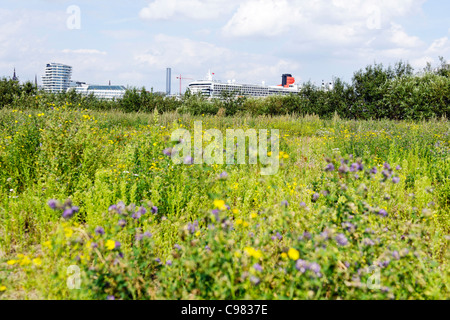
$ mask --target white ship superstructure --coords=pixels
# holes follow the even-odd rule
[[[192,82],[188,85],[188,87],[192,94],[196,94],[201,93],[203,96],[213,98],[220,98],[224,91],[230,92],[237,96],[264,97],[272,95],[282,95],[297,94],[300,90],[300,86],[295,83],[295,79],[289,74],[284,74],[282,77],[282,85],[276,86],[268,86],[264,84],[259,85],[255,84],[238,84],[230,80],[225,83],[218,80],[213,79],[213,75],[209,72],[205,80],[200,80]]]

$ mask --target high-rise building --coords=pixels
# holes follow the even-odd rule
[[[58,63],[51,63],[46,66],[44,77],[42,75],[43,87],[45,91],[53,93],[57,93],[66,92],[69,87],[71,81],[72,67],[70,66]]]
[[[166,94],[169,95],[171,94],[171,68],[167,68],[166,73]]]

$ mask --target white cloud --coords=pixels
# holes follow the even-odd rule
[[[142,68],[150,68],[156,70],[162,70],[167,67],[171,67],[175,70],[182,70],[183,76],[195,78],[202,78],[209,68],[216,73],[216,77],[222,80],[235,79],[239,81],[253,83],[258,83],[263,80],[266,80],[268,84],[276,84],[282,73],[290,72],[299,74],[300,64],[288,59],[282,59],[263,54],[253,54],[235,51],[227,48],[218,46],[207,42],[194,41],[186,38],[176,37],[160,34],[155,37],[153,42],[149,44],[150,49],[135,54],[134,59]]]
[[[216,19],[222,15],[230,13],[240,1],[238,0],[227,0],[229,1],[221,0],[155,0],[146,7],[141,10],[139,14],[140,18],[146,20],[165,20],[177,17],[184,17],[189,19],[206,20]]]
[[[409,48],[421,46],[424,43],[417,37],[413,36],[409,36],[404,30],[402,26],[394,23],[391,24],[390,34],[391,32],[390,40],[392,43],[400,47],[405,47]]]
[[[437,39],[432,43],[426,51],[427,54],[432,55],[437,55],[442,56],[449,55],[450,53],[450,41],[448,37],[442,37],[444,38]]]
[[[91,54],[98,55],[104,55],[108,54],[104,51],[100,51],[96,49],[77,49],[73,50],[69,49],[65,49],[61,51],[64,53],[69,53],[80,54],[84,54],[93,55]]]
[[[224,35],[232,37],[266,36],[270,37],[290,34],[300,39],[318,39],[336,42],[336,37],[347,43],[356,40],[360,40],[375,29],[384,28],[390,25],[393,19],[420,10],[421,4],[426,0],[400,0],[396,1],[386,0],[335,0],[331,1],[321,0],[312,1],[308,0],[248,0],[243,2],[222,30]]]

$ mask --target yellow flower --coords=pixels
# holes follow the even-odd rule
[[[253,212],[252,214],[251,212],[251,218],[253,219],[257,218],[258,214],[257,216],[257,213]]]
[[[17,263],[19,261],[15,260],[11,260],[7,261],[8,266],[9,265],[13,265]]]
[[[244,250],[246,254],[253,257],[257,259],[261,258],[263,255],[261,250],[255,250],[254,248],[250,247],[245,247]]]
[[[26,256],[19,262],[20,266],[26,266],[30,264],[31,264],[31,259],[30,261],[29,257]]]
[[[7,287],[6,289],[6,286],[0,286],[0,292],[2,292],[6,291]]]
[[[288,159],[289,157],[289,155],[288,154],[284,154],[283,157],[284,159]]]
[[[239,213],[239,209],[235,209],[237,208],[233,209],[232,213],[233,212],[235,214]]]
[[[66,238],[70,238],[73,234],[73,230],[70,228],[64,228],[64,231]]]
[[[214,206],[218,208],[219,210],[224,211],[228,208],[225,205],[225,201],[223,200],[216,200],[218,199],[214,200]]]
[[[42,262],[41,258],[38,257],[38,258],[33,259],[32,261],[34,265],[39,266],[43,263]]]
[[[243,223],[243,220],[241,219],[237,219],[236,221],[236,225],[239,225]]]
[[[236,251],[235,250],[234,255],[236,258],[240,258],[241,256],[241,252],[240,251]]]
[[[199,232],[198,230],[195,234],[196,237],[199,237],[201,234],[200,230]]]
[[[249,223],[247,222],[243,222],[243,226],[246,227],[250,226],[249,225]]]
[[[284,251],[281,255],[282,258],[285,259],[287,258],[287,255]]]
[[[52,249],[52,246],[50,241],[47,241],[43,243],[43,246],[48,248],[51,249]]]
[[[115,241],[111,240],[108,240],[106,243],[106,248],[109,250],[113,250],[115,247]]]
[[[255,249],[251,247],[248,247],[244,248],[244,251],[247,255],[252,256],[253,256],[253,255],[255,251]]]
[[[294,260],[298,260],[299,258],[299,251],[295,249],[291,248],[290,248],[288,252],[288,255],[290,259]]]
[[[253,257],[257,259],[261,258],[263,255],[261,250],[258,250],[254,252]]]

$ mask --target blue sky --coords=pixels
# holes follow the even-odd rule
[[[10,76],[15,66],[21,81],[32,80],[37,73],[39,82],[47,62],[58,62],[73,65],[73,79],[93,84],[106,84],[110,79],[113,84],[152,87],[157,91],[165,91],[165,67],[171,67],[173,75],[172,84],[173,91],[178,91],[179,83],[175,76],[181,74],[187,78],[202,79],[210,68],[216,78],[224,81],[234,79],[238,82],[280,84],[282,73],[292,73],[298,82],[312,81],[318,84],[338,76],[349,82],[354,71],[374,62],[392,64],[400,60],[408,61],[418,70],[424,67],[428,61],[436,66],[439,55],[450,60],[450,1],[432,0],[249,0],[172,0],[94,1],[30,0],[24,1],[2,0],[0,7],[0,76]],[[79,28],[68,27],[68,22],[79,21],[67,10],[72,5],[80,10]],[[185,80],[183,87],[190,81]]]

